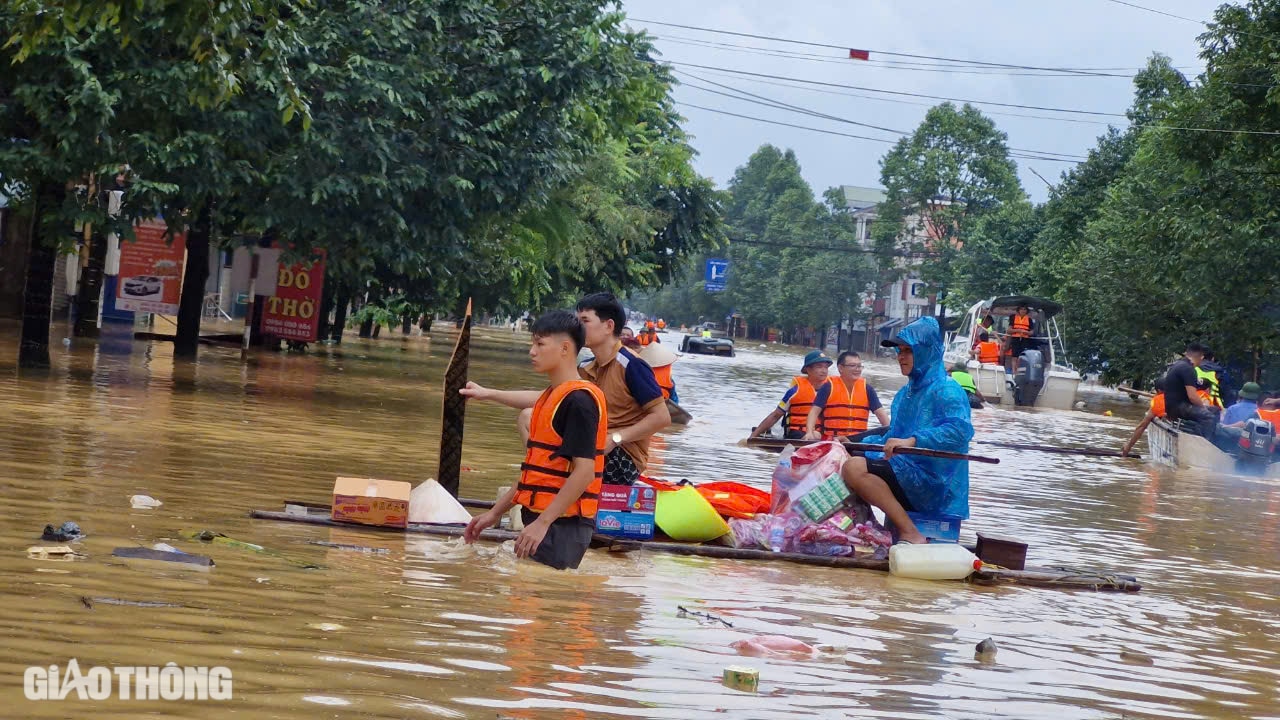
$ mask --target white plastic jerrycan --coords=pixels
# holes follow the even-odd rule
[[[952,543],[935,543],[933,544],[900,544],[892,546],[889,553],[890,572],[895,576],[931,580],[957,580],[966,578],[976,570],[981,569],[982,563],[978,558],[961,545]]]

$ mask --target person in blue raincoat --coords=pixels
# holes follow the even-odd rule
[[[915,447],[966,453],[974,432],[970,419],[970,405],[965,391],[948,377],[944,366],[942,333],[937,321],[931,317],[924,317],[903,328],[892,340],[883,341],[881,345],[897,349],[900,370],[909,378],[907,385],[898,391],[892,402],[890,425],[885,433],[863,436],[861,442],[885,445],[885,452],[849,458],[842,470],[843,479],[852,492],[883,511],[899,530],[899,536],[902,542],[921,543],[926,541],[906,513],[910,511],[932,514],[950,514],[965,518],[969,517],[968,498],[968,461],[941,459],[895,453],[898,448]]]

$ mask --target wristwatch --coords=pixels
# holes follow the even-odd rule
[[[622,443],[623,439],[621,434],[617,432],[613,432],[611,436],[612,441],[615,445],[619,445]]]

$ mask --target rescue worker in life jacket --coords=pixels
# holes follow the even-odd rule
[[[1028,306],[1018,306],[1015,315],[1011,316],[1008,328],[1009,348],[1009,353],[1013,359],[1015,372],[1018,359],[1024,350],[1034,346],[1032,338],[1035,330],[1035,321],[1030,317]]]
[[[881,426],[888,426],[890,419],[875,390],[862,376],[863,362],[858,353],[847,350],[838,356],[836,364],[838,375],[829,379],[831,390],[825,405],[814,404],[805,426],[815,428],[813,436],[806,435],[804,439],[809,440],[844,438],[857,435],[867,430],[869,415],[874,414]],[[821,428],[821,436],[815,430]]]
[[[962,362],[956,362],[952,368],[950,377],[960,385],[965,391],[969,399],[971,409],[980,409],[986,401],[984,397],[978,388],[975,380],[972,375],[968,373],[968,369],[966,363]]]
[[[757,437],[769,431],[780,418],[787,417],[783,438],[798,440],[821,432],[821,426],[810,424],[810,411],[815,405],[824,406],[830,396],[831,386],[828,381],[829,369],[833,361],[818,349],[806,354],[802,368],[803,375],[795,377],[779,404],[753,430],[749,437]]]
[[[1121,452],[1122,456],[1127,456],[1133,448],[1137,441],[1141,438],[1152,421],[1156,418],[1166,417],[1165,400],[1164,392],[1158,389],[1156,395],[1151,399],[1147,413],[1122,448]]]
[[[655,325],[652,321],[648,321],[637,337],[637,339],[642,347],[647,346],[653,343],[660,343]]]
[[[603,475],[607,428],[606,398],[600,388],[578,376],[577,356],[586,341],[583,326],[575,314],[565,311],[552,311],[533,323],[530,356],[534,370],[547,376],[551,386],[542,392],[533,408],[529,437],[518,484],[498,500],[490,510],[472,519],[464,531],[464,542],[474,543],[483,530],[496,524],[514,505],[520,505],[524,527],[514,543],[517,557],[527,557],[557,569],[577,568],[590,543]]]
[[[971,352],[971,356],[984,364],[1000,364],[1000,344],[992,339],[989,333],[984,331],[979,336],[979,341],[974,347]]]

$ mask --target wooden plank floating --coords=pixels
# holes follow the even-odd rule
[[[445,374],[442,404],[441,438],[438,459],[437,482],[453,496],[457,497],[459,491],[466,402],[466,398],[459,394],[467,382],[469,359],[469,347],[472,324],[472,304],[469,298],[458,337]]]
[[[627,541],[596,535],[591,547],[612,552],[646,551],[680,555],[752,561],[786,562],[815,566],[888,572],[889,561],[863,557],[825,557],[714,545],[651,541]],[[1022,571],[988,568],[974,574],[969,579],[971,583],[986,585],[1013,584],[1049,588],[1135,592],[1142,588],[1134,577],[1068,568],[1034,568]],[[252,518],[350,529],[457,537],[463,534],[464,528],[460,526],[421,524],[410,524],[406,530],[341,523],[331,519],[326,506],[308,503],[310,511],[304,514],[262,510],[249,511]],[[481,539],[494,542],[514,540],[518,533],[497,529],[489,529],[481,533]]]
[[[173,563],[201,570],[208,570],[214,566],[214,561],[206,556],[177,552],[172,552],[142,547],[117,547],[112,552],[112,556],[133,560],[158,561]]]

